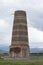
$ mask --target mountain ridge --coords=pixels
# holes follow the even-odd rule
[[[8,53],[9,51],[9,46],[5,45],[1,46],[0,47],[0,53]],[[43,53],[43,48],[30,48],[30,53]]]

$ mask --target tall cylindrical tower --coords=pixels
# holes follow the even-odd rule
[[[13,26],[12,39],[10,49],[10,57],[19,58],[21,58],[24,57],[22,58],[29,57],[29,49],[28,40],[28,36],[27,25],[26,12],[24,11],[15,11],[14,18]]]

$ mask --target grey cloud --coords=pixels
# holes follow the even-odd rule
[[[43,31],[43,9],[41,10],[34,11],[36,10],[34,10],[30,11],[30,14],[28,10],[29,15],[27,16],[29,16],[28,19],[30,20],[30,24],[34,27],[38,28],[39,30]]]
[[[11,42],[11,29],[9,28],[10,29],[6,31],[6,30],[2,32],[0,30],[0,44],[3,44],[4,42],[4,45],[9,45]]]

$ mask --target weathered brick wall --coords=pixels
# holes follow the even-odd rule
[[[28,57],[29,55],[29,51],[28,38],[27,25],[26,12],[24,11],[15,11],[14,17],[13,26],[12,39],[10,49],[10,56],[13,57]],[[13,50],[18,51],[18,50],[14,48],[17,47],[18,47],[19,50],[19,46],[21,50],[21,51],[17,53],[15,52],[13,52],[15,51]]]

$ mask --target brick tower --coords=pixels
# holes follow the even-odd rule
[[[10,57],[15,58],[25,58],[29,57],[29,50],[28,39],[28,35],[27,26],[26,13],[25,11],[20,11],[22,10],[18,11],[20,10],[16,11],[15,10],[14,19],[13,26],[12,39],[10,49]]]

